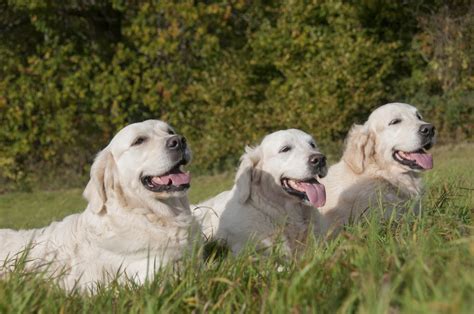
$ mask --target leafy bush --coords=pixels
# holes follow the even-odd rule
[[[324,148],[341,141],[351,124],[363,120],[372,109],[388,101],[408,100],[421,105],[428,117],[434,116],[443,138],[454,140],[470,137],[469,127],[472,123],[472,34],[472,13],[452,8],[470,7],[467,2],[445,7],[435,1],[416,1],[404,4],[381,5],[380,1],[315,0],[305,3],[288,0],[274,2],[234,0],[222,1],[99,1],[33,2],[12,0],[0,6],[0,181],[22,183],[51,171],[69,178],[75,174],[86,173],[94,153],[104,146],[118,129],[129,123],[151,118],[165,119],[189,138],[195,154],[194,167],[197,171],[222,170],[234,164],[246,144],[255,143],[265,133],[282,128],[297,127],[313,133]],[[464,36],[462,40],[454,39],[440,51],[432,48],[440,34],[434,21],[457,17],[453,32]],[[447,75],[438,76],[441,65],[458,75],[444,90]],[[431,9],[421,18],[417,19],[418,7]],[[401,24],[403,35],[398,32]]]
[[[419,15],[419,24],[421,31],[414,36],[412,42],[412,48],[408,56],[411,63],[412,75],[404,79],[398,86],[398,94],[408,102],[416,103],[429,115],[429,119],[435,123],[442,140],[457,140],[471,138],[474,119],[474,63],[474,31],[474,4],[463,5],[463,1],[456,1],[443,5],[437,12]]]

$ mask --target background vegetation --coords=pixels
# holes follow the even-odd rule
[[[363,121],[372,109],[387,102],[402,101],[415,104],[436,125],[441,143],[464,142],[472,139],[474,99],[474,6],[470,0],[412,0],[408,1],[350,0],[250,0],[204,1],[50,0],[44,1],[0,0],[0,228],[39,228],[70,214],[84,210],[85,203],[80,196],[93,157],[123,125],[154,117],[167,120],[188,137],[194,151],[193,173],[208,173],[194,178],[189,197],[194,203],[232,186],[233,171],[209,175],[235,166],[245,144],[256,143],[264,134],[281,128],[296,127],[313,133],[325,152],[337,152],[350,124]],[[205,262],[198,256],[184,260],[182,271],[164,270],[142,287],[113,285],[92,297],[64,292],[40,274],[23,272],[21,265],[0,282],[0,313],[15,312],[202,312],[226,312],[417,313],[474,313],[474,242],[472,238],[474,198],[473,143],[434,147],[435,169],[426,174],[427,191],[423,199],[423,213],[418,218],[408,214],[399,221],[381,223],[374,218],[348,228],[331,243],[309,243],[305,257],[285,262],[277,252],[261,259],[247,251],[239,256],[215,257]],[[12,189],[34,189],[33,194],[19,191],[1,194]]]
[[[244,145],[254,143],[265,133],[281,128],[297,127],[312,133],[327,152],[333,143],[340,143],[352,123],[362,121],[373,108],[390,101],[405,101],[417,105],[428,119],[436,124],[442,142],[471,139],[473,122],[474,7],[471,1],[453,0],[424,0],[402,1],[361,0],[266,1],[262,0],[192,1],[127,1],[123,0],[49,1],[7,0],[0,3],[0,192],[11,188],[46,187],[59,177],[61,186],[83,184],[76,176],[87,173],[94,154],[107,143],[115,132],[126,124],[152,118],[167,120],[189,138],[196,157],[193,164],[194,172],[228,169],[242,153]]]

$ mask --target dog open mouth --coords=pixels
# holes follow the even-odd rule
[[[183,191],[189,188],[190,186],[191,177],[189,173],[184,170],[183,163],[179,163],[168,172],[162,175],[158,176],[142,176],[141,181],[145,188],[153,192],[174,192]]]
[[[398,150],[393,152],[393,158],[398,162],[413,169],[424,170],[428,170],[433,168],[433,159],[431,154],[427,153],[425,149],[421,148],[421,149],[411,152],[405,152]]]
[[[307,180],[300,181],[293,179],[284,178],[280,180],[283,188],[286,192],[290,194],[298,197],[303,200],[308,202],[314,207],[319,208],[325,205],[326,199],[326,194],[324,185],[320,183],[314,178]]]

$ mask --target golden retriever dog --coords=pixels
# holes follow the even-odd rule
[[[293,254],[300,244],[304,242],[311,227],[318,231],[320,222],[317,208],[322,207],[326,199],[324,186],[318,182],[318,177],[322,177],[327,173],[325,156],[321,154],[313,138],[305,132],[295,129],[278,131],[266,136],[256,148],[246,148],[246,152],[241,158],[241,162],[235,178],[235,184],[231,190],[222,193],[213,198],[198,205],[194,208],[193,213],[201,222],[204,235],[208,238],[224,240],[234,254],[242,250],[248,241],[254,241],[257,249],[267,249],[276,244],[275,240],[282,240],[282,246],[285,254]]]
[[[52,276],[63,274],[59,279],[59,283],[66,289],[94,289],[97,283],[105,284],[119,272],[122,277],[140,283],[153,278],[154,273],[162,266],[179,260],[192,244],[194,219],[191,214],[186,193],[190,185],[190,175],[182,169],[191,160],[191,153],[183,136],[179,135],[166,123],[156,120],[149,120],[126,126],[113,138],[109,145],[98,154],[91,168],[91,176],[83,194],[89,203],[83,213],[71,215],[44,228],[31,230],[0,230],[0,266],[4,275],[10,270],[15,259],[22,250],[28,254],[26,268],[32,270],[44,270]]]
[[[382,106],[373,111],[364,125],[354,125],[350,131],[346,140],[346,146],[341,160],[329,168],[328,174],[321,182],[325,185],[327,193],[327,202],[320,210],[336,229],[343,224],[352,221],[356,221],[371,208],[380,207],[384,208],[383,218],[391,217],[393,210],[397,216],[407,210],[407,201],[415,199],[420,196],[422,189],[421,172],[433,168],[433,158],[427,151],[435,142],[435,129],[433,125],[425,122],[416,108],[410,105],[402,103],[391,103]],[[418,211],[418,207],[413,210]]]

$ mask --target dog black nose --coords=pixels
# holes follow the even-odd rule
[[[186,144],[187,145],[185,137],[179,135],[175,135],[166,140],[166,147],[171,150],[175,150],[182,149],[186,148]]]
[[[310,156],[308,161],[311,166],[316,167],[325,167],[326,163],[326,158],[324,155],[320,154],[314,154]]]
[[[435,131],[435,127],[431,124],[424,124],[420,126],[419,132],[422,136],[426,137],[430,137],[434,136]]]

